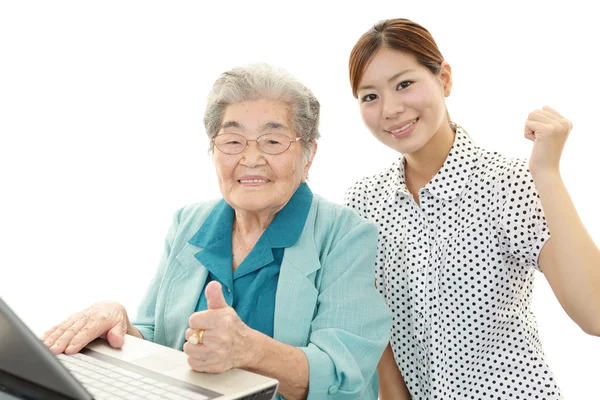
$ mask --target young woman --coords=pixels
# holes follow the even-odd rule
[[[509,158],[480,148],[460,126],[450,120],[445,101],[452,88],[451,68],[444,60],[434,40],[425,28],[405,18],[381,21],[360,38],[351,53],[349,67],[353,94],[358,99],[364,123],[376,138],[402,155],[397,161],[377,175],[359,180],[346,194],[346,204],[379,225],[376,285],[394,314],[391,341],[378,366],[381,400],[406,398],[419,399],[558,399],[562,397],[543,352],[530,304],[535,270],[543,271],[564,310],[586,333],[600,336],[600,253],[578,216],[560,175],[559,163],[572,124],[549,106],[530,112],[523,134],[534,143],[530,161]]]

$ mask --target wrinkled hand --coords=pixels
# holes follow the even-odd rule
[[[572,123],[555,110],[545,105],[541,110],[536,110],[530,113],[525,123],[524,136],[528,139],[534,141],[534,144],[531,157],[529,161],[529,167],[532,175],[548,172],[554,173],[558,173],[560,160],[563,149],[569,134],[572,128]]]
[[[200,329],[205,329],[202,339],[202,344],[193,344],[188,341],[184,344],[183,350],[188,356],[188,363],[192,369],[199,372],[218,373],[235,368],[242,368],[250,364],[248,360],[252,360],[252,336],[253,330],[243,323],[233,308],[228,306],[223,296],[221,286],[217,281],[212,281],[206,286],[205,293],[207,299],[208,309],[204,311],[193,313],[189,319],[189,328],[186,332],[186,341]]]
[[[90,307],[70,316],[64,321],[48,330],[41,339],[44,343],[55,355],[63,352],[67,354],[73,354],[78,352],[90,342],[99,337],[106,339],[111,346],[118,349],[124,345],[124,336],[128,330],[129,322],[125,308],[120,304],[116,302],[101,302],[95,304]]]

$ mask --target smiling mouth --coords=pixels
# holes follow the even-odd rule
[[[266,179],[241,179],[243,180],[238,180],[238,182],[243,184],[248,183],[266,183],[270,181]]]
[[[418,120],[420,118],[417,118],[405,125],[400,128],[392,130],[391,131],[387,130],[385,131],[393,135],[396,135],[405,131],[415,124]]]

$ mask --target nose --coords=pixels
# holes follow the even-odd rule
[[[393,119],[397,117],[400,113],[404,112],[405,108],[403,104],[399,99],[395,99],[394,96],[387,96],[382,99],[382,117],[386,119]]]
[[[266,162],[264,155],[258,147],[258,145],[256,141],[253,140],[248,142],[247,146],[242,153],[243,158],[242,159],[242,164],[246,165],[249,168],[253,168],[257,166],[264,165]]]

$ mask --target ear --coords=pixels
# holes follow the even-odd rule
[[[307,180],[309,170],[312,164],[314,157],[315,156],[317,151],[318,145],[316,142],[313,142],[313,146],[311,158],[308,161],[304,168],[303,177],[303,182]]]
[[[444,92],[444,96],[447,97],[450,95],[452,86],[452,77],[451,68],[448,63],[444,61],[441,65],[440,69],[439,78]]]

